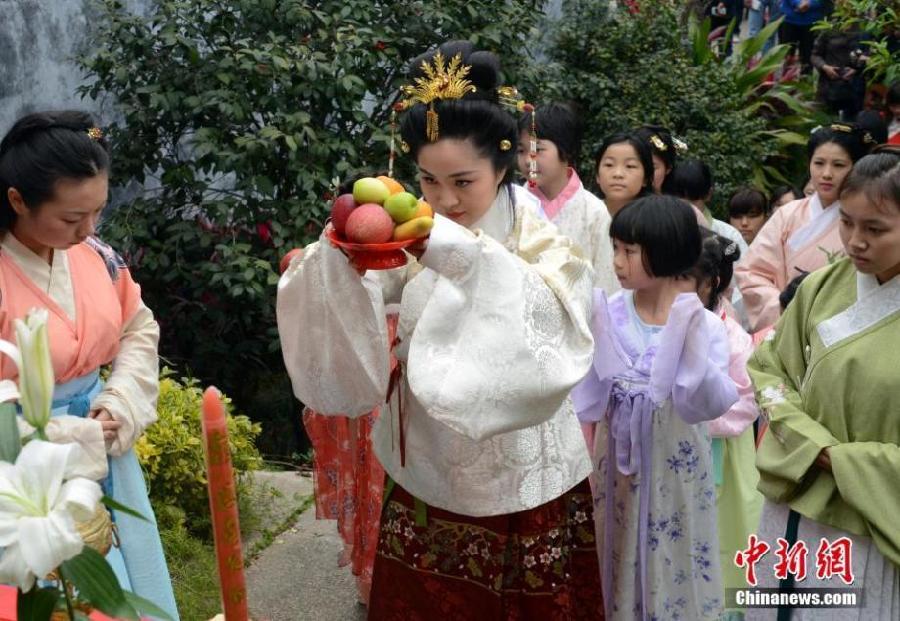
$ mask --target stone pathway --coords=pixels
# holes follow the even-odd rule
[[[315,520],[315,507],[310,504],[294,523],[272,541],[251,564],[246,573],[251,617],[256,621],[364,621],[366,609],[357,603],[354,579],[348,567],[338,568],[337,561],[342,545],[334,521]],[[312,480],[295,472],[260,472],[255,481],[271,485],[281,493],[276,505],[281,506],[281,517],[269,521],[274,524],[281,523],[312,496]],[[246,547],[253,550],[255,543],[251,538]]]

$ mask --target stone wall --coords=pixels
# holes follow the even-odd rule
[[[86,30],[91,19],[90,0],[0,0],[0,136],[7,131],[16,118],[29,112],[45,109],[72,108],[98,112],[98,104],[90,99],[83,100],[74,92],[84,79],[73,60],[83,47]],[[126,3],[132,11],[143,11],[153,0],[130,0]]]

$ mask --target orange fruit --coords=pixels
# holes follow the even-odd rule
[[[384,183],[389,190],[391,195],[406,191],[404,186],[400,183],[394,179],[386,176],[378,176],[377,179]]]
[[[426,201],[420,200],[418,204],[418,208],[413,217],[413,218],[426,217],[434,218],[434,211]]]

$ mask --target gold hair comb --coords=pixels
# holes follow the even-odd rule
[[[85,131],[89,137],[93,140],[98,141],[103,138],[103,133],[101,129],[97,127],[92,127]]]
[[[424,76],[415,79],[413,85],[402,86],[400,91],[408,97],[398,105],[401,111],[417,103],[429,105],[426,115],[426,137],[431,143],[439,139],[439,120],[433,103],[438,100],[451,100],[460,99],[470,92],[476,92],[476,88],[467,78],[471,67],[462,64],[461,55],[457,54],[447,64],[442,53],[438,51],[431,64],[423,60],[421,66]]]

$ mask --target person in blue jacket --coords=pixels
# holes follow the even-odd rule
[[[780,34],[780,42],[791,45],[795,54],[798,50],[803,74],[811,73],[811,56],[815,35],[812,29],[813,24],[825,18],[826,9],[830,3],[823,0],[781,0],[781,11],[784,17]]]

